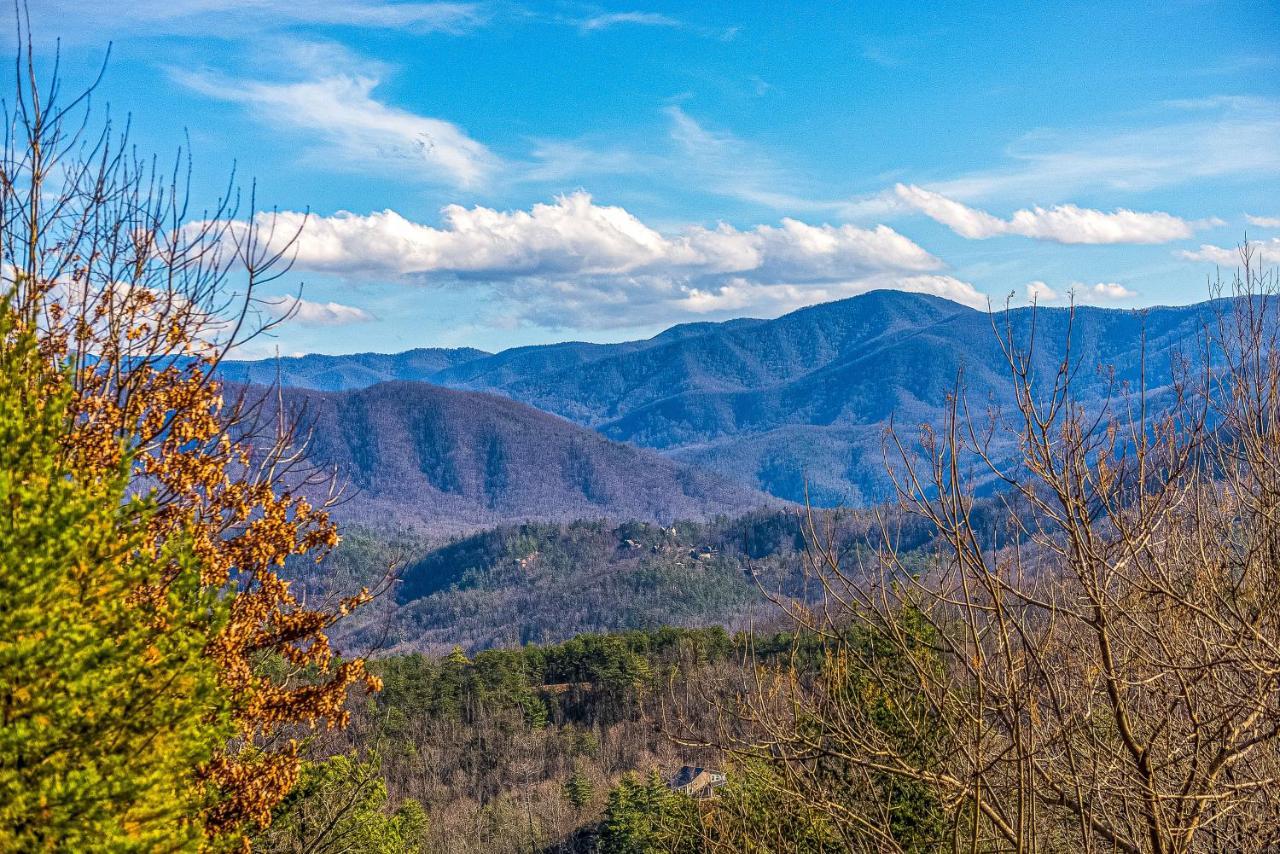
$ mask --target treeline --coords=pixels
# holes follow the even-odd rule
[[[0,167],[0,566],[0,851],[422,851],[703,852],[1110,851],[1131,854],[1270,853],[1280,848],[1280,332],[1275,319],[1280,285],[1243,246],[1240,273],[1192,349],[1203,359],[1175,358],[1160,387],[1115,385],[1115,397],[1083,405],[1074,385],[1084,368],[1068,354],[1049,360],[996,324],[1015,407],[1002,415],[952,394],[944,422],[889,441],[900,504],[854,517],[769,517],[683,529],[588,524],[491,532],[418,559],[400,591],[411,634],[457,626],[469,649],[367,662],[336,655],[327,630],[370,599],[368,591],[327,589],[319,601],[289,578],[337,545],[324,473],[312,470],[291,426],[224,395],[210,375],[225,352],[253,331],[254,291],[284,256],[226,205],[185,226],[179,178],[160,175],[105,130],[85,136],[87,95],[66,102],[23,60]],[[542,647],[518,641],[658,618],[660,602],[684,621],[728,613],[762,568],[786,632],[767,636],[688,627],[586,635]],[[722,769],[728,780],[705,800],[671,791],[663,776],[685,764]]]
[[[671,690],[710,669],[736,666],[744,651],[743,640],[717,627],[701,629],[666,628],[609,635],[581,635],[562,644],[486,650],[469,659],[459,648],[442,658],[417,654],[387,658],[374,664],[384,690],[353,707],[353,724],[342,736],[321,738],[311,745],[314,763],[308,773],[317,779],[332,779],[334,764],[374,776],[384,792],[383,808],[343,825],[371,847],[349,850],[378,850],[371,843],[404,808],[430,816],[404,850],[457,851],[585,850],[612,787],[626,772],[665,769],[680,760],[711,761],[710,751],[678,751],[662,733],[664,708],[678,693]],[[344,786],[320,787],[286,805],[257,847],[267,851],[324,850],[333,832],[328,823],[304,825],[292,818],[305,809],[319,815],[339,810],[350,794]]]
[[[768,762],[724,750],[724,738],[747,739],[753,726],[735,716],[758,668],[784,667],[809,684],[833,675],[828,654],[839,645],[813,634],[731,635],[722,628],[664,629],[576,637],[562,644],[486,650],[469,659],[460,649],[440,658],[416,654],[382,659],[372,666],[383,682],[383,691],[358,705],[351,728],[339,738],[317,739],[304,780],[316,780],[283,806],[257,847],[269,851],[325,850],[339,837],[348,850],[381,850],[378,840],[394,838],[403,851],[583,852],[700,851],[710,844],[759,845],[759,850],[845,851],[839,828],[798,800],[778,797],[779,771]],[[939,834],[936,806],[923,793],[883,784],[859,793],[870,802],[891,802],[899,838],[921,846]],[[684,765],[717,768],[730,778],[714,800],[697,801],[669,789],[668,778]],[[377,797],[351,800],[351,789],[373,791]],[[787,848],[784,841],[810,847]]]

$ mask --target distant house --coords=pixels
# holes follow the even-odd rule
[[[672,790],[696,798],[705,798],[714,797],[714,790],[726,783],[726,774],[701,767],[684,766],[668,780],[668,787]]]

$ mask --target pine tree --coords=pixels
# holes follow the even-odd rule
[[[347,697],[353,687],[379,688],[362,659],[336,657],[324,631],[371,596],[364,589],[322,608],[308,607],[280,574],[289,559],[320,558],[338,543],[338,530],[326,511],[340,498],[326,490],[334,483],[306,460],[306,440],[291,412],[259,421],[261,402],[225,393],[213,372],[231,349],[272,327],[262,316],[260,287],[284,271],[290,252],[273,242],[271,226],[240,229],[232,201],[224,198],[195,222],[186,217],[202,205],[188,196],[177,173],[167,179],[91,108],[93,87],[77,93],[60,85],[56,60],[46,80],[23,15],[19,15],[15,69],[5,142],[0,150],[0,273],[11,288],[14,311],[36,335],[38,351],[65,392],[62,451],[78,485],[105,490],[78,506],[99,525],[116,525],[89,512],[112,505],[111,490],[124,494],[123,470],[150,488],[154,507],[135,521],[146,530],[134,549],[170,568],[179,552],[189,552],[201,578],[195,586],[187,573],[163,572],[135,590],[142,610],[159,614],[203,591],[235,591],[218,632],[201,647],[229,698],[236,730],[212,759],[193,768],[218,795],[202,817],[209,837],[242,835],[265,822],[298,779],[302,762],[296,737],[305,727],[341,728],[348,721]],[[52,513],[42,523],[80,524]],[[139,558],[129,563],[129,572],[146,574]],[[288,668],[263,668],[272,658],[285,660]],[[18,433],[31,413],[14,413]]]
[[[703,849],[701,819],[695,800],[670,790],[656,773],[643,780],[630,776],[624,778],[610,793],[604,818],[600,826],[599,851],[603,854],[695,854]]]
[[[63,446],[69,401],[59,377],[37,350],[35,341],[5,301],[0,307],[0,603],[0,851],[196,850],[204,841],[201,815],[210,797],[196,770],[223,745],[231,730],[214,663],[203,656],[205,645],[225,620],[225,602],[202,586],[191,553],[175,539],[159,551],[148,546],[144,531],[151,508],[129,496],[128,458],[114,471],[77,472]]]
[[[594,787],[590,779],[579,769],[574,772],[564,785],[565,798],[572,804],[577,811],[581,812],[583,808],[591,802],[594,792]]]
[[[342,755],[304,766],[301,780],[277,809],[270,827],[260,833],[254,841],[254,850],[268,854],[303,851],[312,852],[343,852],[347,854],[409,854],[420,851],[429,826],[427,815],[418,801],[405,798],[394,810],[389,808],[387,787],[382,777],[381,760],[375,753],[363,759]]]

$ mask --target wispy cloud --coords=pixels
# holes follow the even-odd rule
[[[636,150],[620,144],[614,144],[592,139],[534,139],[527,162],[517,165],[515,179],[526,183],[551,182],[562,183],[592,177],[615,175],[660,174],[665,161],[660,155]]]
[[[311,152],[330,169],[383,170],[409,180],[427,180],[466,189],[481,185],[499,168],[499,158],[455,124],[442,119],[420,115],[384,103],[373,95],[380,79],[370,74],[332,74],[299,81],[271,82],[230,78],[215,74],[173,70],[174,78],[190,89],[211,98],[245,105],[259,121],[276,129],[306,133]]]
[[[1166,103],[1153,113],[1140,117],[1143,127],[1111,129],[1096,126],[1080,130],[1041,130],[1025,135],[1006,148],[1007,165],[973,171],[953,178],[927,182],[930,188],[951,198],[967,200],[1064,196],[1088,190],[1137,192],[1225,176],[1280,175],[1280,100],[1271,98],[1227,96]]]
[[[725,42],[736,38],[740,28],[736,26],[717,28],[692,23],[663,13],[644,11],[625,11],[598,14],[583,18],[566,20],[578,28],[580,32],[587,34],[627,26],[651,27],[681,30],[703,38],[715,38]]]
[[[286,319],[290,322],[305,326],[333,327],[373,321],[377,318],[361,308],[333,302],[314,302],[294,296],[284,296],[277,298],[264,300],[263,306],[268,314],[277,319]]]
[[[1068,244],[1162,243],[1189,237],[1195,232],[1196,224],[1164,212],[1139,212],[1123,209],[1107,212],[1070,205],[1059,205],[1048,208],[1038,207],[1015,211],[1010,218],[1004,219],[916,186],[898,184],[894,191],[904,203],[970,239],[984,239],[1005,235],[1015,235]]]
[[[707,126],[677,104],[670,104],[662,109],[667,131],[640,147],[633,143],[587,138],[572,140],[536,139],[528,162],[515,167],[522,182],[554,181],[563,182],[590,177],[624,174],[648,176],[658,181],[791,214],[826,214],[846,218],[844,200],[813,198],[807,192],[812,183],[779,164],[768,152],[726,130]]]
[[[1162,104],[1153,114],[1129,118],[1140,126],[1086,131],[1042,130],[1020,137],[996,155],[1003,165],[906,185],[954,202],[967,203],[977,200],[1010,200],[1023,204],[1038,197],[1061,198],[1080,192],[1129,194],[1206,179],[1247,175],[1280,175],[1280,99],[1226,96]],[[564,155],[550,160],[565,178],[577,166],[594,175],[629,171],[786,213],[827,215],[855,221],[876,220],[921,209],[893,187],[860,196],[835,196],[811,175],[785,165],[774,153],[694,115],[688,108],[674,103],[664,108],[672,150],[636,149],[628,144],[542,143],[543,151]],[[1001,233],[1017,233],[1024,227],[1045,239],[1067,242],[1160,242],[1182,238],[1217,221],[1187,221],[1174,216],[1118,210],[1109,213],[1062,205],[1026,211]],[[534,164],[529,174],[544,175],[551,166]]]
[[[797,213],[818,213],[843,214],[847,204],[844,200],[815,197],[808,192],[811,183],[778,164],[771,156],[756,146],[725,130],[708,128],[678,105],[670,105],[663,110],[669,121],[669,138],[676,148],[666,172],[680,174],[685,181],[705,191],[782,211]]]
[[[787,175],[769,157],[730,133],[708,129],[677,105],[670,105],[663,110],[669,121],[669,135],[677,150],[674,166],[694,175],[706,189],[716,193],[771,207],[804,210],[808,203],[782,189],[790,183]]]
[[[485,4],[461,2],[386,2],[382,0],[181,0],[132,0],[122,3],[111,0],[44,0],[32,12],[37,21],[57,21],[59,34],[99,38],[137,33],[153,36],[161,34],[243,38],[284,28],[339,25],[354,28],[396,30],[422,34],[427,32],[464,33],[483,25],[489,17]]]
[[[1250,215],[1246,214],[1246,219],[1249,224],[1262,228],[1280,228],[1280,217],[1260,216]]]
[[[966,283],[938,272],[943,264],[919,245],[888,227],[817,226],[790,219],[746,229],[695,226],[676,232],[660,232],[621,207],[597,205],[586,193],[575,193],[527,210],[501,211],[483,207],[448,206],[439,227],[413,222],[391,211],[309,218],[295,247],[297,267],[358,278],[391,277],[412,283],[492,288],[512,311],[539,324],[601,328],[667,320],[672,317],[768,311],[845,296],[880,286],[936,293],[974,305],[985,305],[985,298]],[[283,234],[303,225],[303,214],[283,213],[276,231]]]
[[[681,21],[664,14],[650,12],[633,11],[602,14],[586,18],[578,22],[578,28],[585,32],[597,31],[624,25],[677,28],[684,26]]]

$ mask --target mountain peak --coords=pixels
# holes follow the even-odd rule
[[[739,512],[770,503],[771,498],[722,476],[702,471],[646,450],[608,440],[596,432],[507,398],[407,381],[394,381],[340,393],[286,388],[282,393],[287,410],[305,413],[312,439],[310,455],[315,464],[335,467],[359,492],[335,512],[346,520],[367,523],[394,520],[436,530],[457,530],[512,521],[590,518],[635,519],[661,522]]]

